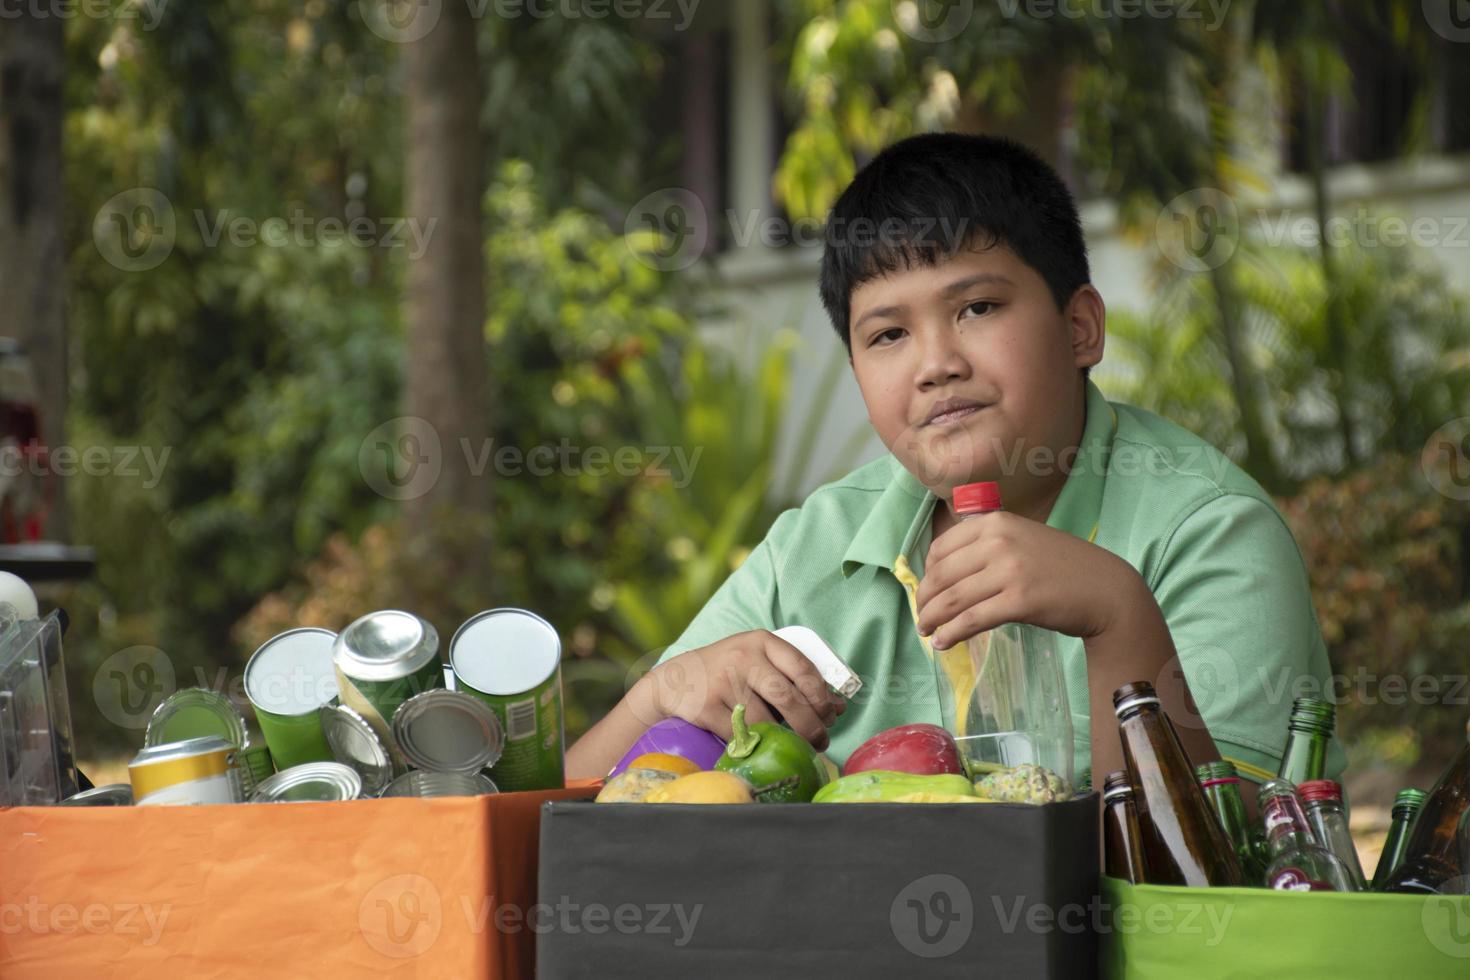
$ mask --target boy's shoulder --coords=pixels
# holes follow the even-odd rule
[[[1117,421],[1108,467],[1109,483],[1126,483],[1141,497],[1172,502],[1174,506],[1187,505],[1225,496],[1240,496],[1252,498],[1274,507],[1272,499],[1260,484],[1224,453],[1195,433],[1151,411],[1122,402],[1108,401]]]

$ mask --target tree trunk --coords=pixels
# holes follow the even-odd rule
[[[465,459],[482,459],[488,428],[483,241],[481,212],[482,158],[478,120],[481,100],[476,26],[465,3],[444,3],[437,25],[422,39],[406,45],[407,155],[407,213],[428,238],[423,255],[408,262],[405,313],[407,345],[405,408],[408,415],[425,421],[438,438],[442,470],[431,489],[405,502],[411,530],[427,531],[433,512],[448,512],[469,517],[490,513],[490,470],[475,475]]]
[[[62,159],[64,53],[62,17],[38,15],[28,4],[0,30],[0,335],[17,338],[27,350],[35,386],[40,442],[53,449],[65,445],[68,398]],[[65,483],[57,481],[46,488],[51,498],[44,526],[46,538],[68,542],[70,532]]]

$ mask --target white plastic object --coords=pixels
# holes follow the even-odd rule
[[[792,645],[812,663],[829,686],[844,697],[850,698],[860,690],[863,683],[861,679],[826,643],[813,629],[804,626],[794,625],[774,630],[773,634]]]

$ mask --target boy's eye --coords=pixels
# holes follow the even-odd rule
[[[977,301],[969,304],[965,307],[965,312],[977,316],[982,316],[992,311],[996,308],[997,304],[990,301]]]
[[[882,342],[887,338],[889,342],[896,341],[904,333],[903,329],[895,327],[881,332],[875,335],[870,341],[870,346],[875,346]]]

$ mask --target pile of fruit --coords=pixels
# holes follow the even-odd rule
[[[746,724],[744,705],[736,705],[732,715],[732,737],[727,745],[710,733],[679,719],[668,719],[650,728],[611,772],[596,800],[602,802],[685,803],[887,802],[906,803],[964,803],[1009,802],[1040,804],[1066,798],[1061,779],[1042,767],[1028,764],[988,772],[976,781],[967,770],[954,737],[941,726],[911,723],[879,732],[853,752],[841,770],[790,728],[769,722]]]

